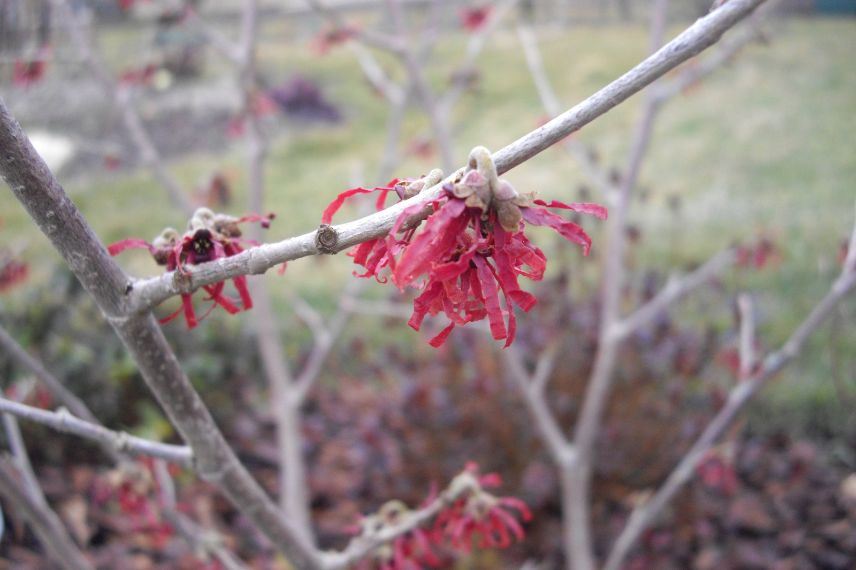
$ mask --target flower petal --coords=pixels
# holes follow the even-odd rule
[[[538,207],[536,208],[520,208],[525,221],[533,225],[550,227],[557,231],[560,235],[569,241],[583,246],[583,254],[588,255],[591,245],[591,239],[587,234],[580,226],[561,217],[543,208]]]
[[[604,206],[594,203],[570,203],[570,204],[555,200],[548,203],[540,199],[535,199],[534,203],[540,206],[550,208],[557,208],[566,209],[585,214],[593,215],[599,219],[606,220],[608,216],[608,211]]]
[[[153,254],[157,249],[151,244],[145,240],[134,238],[129,238],[110,244],[107,248],[110,255],[114,256],[128,249],[137,248],[147,249]]]

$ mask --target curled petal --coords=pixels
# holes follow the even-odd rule
[[[487,263],[482,257],[475,257],[474,260],[476,267],[478,278],[482,293],[482,297],[487,313],[493,338],[498,340],[507,338],[507,333],[498,294],[499,292],[496,280]]]
[[[583,254],[588,255],[591,245],[591,240],[587,233],[578,225],[542,208],[520,208],[525,221],[533,225],[550,227],[557,231],[564,238],[583,247]]]
[[[385,199],[386,195],[390,189],[385,187],[377,187],[370,189],[358,187],[352,189],[346,190],[338,195],[327,207],[323,212],[321,222],[323,224],[330,224],[334,215],[341,207],[347,199],[355,195],[372,193],[378,191],[383,191],[383,193],[377,202],[381,202],[381,198]]]
[[[539,199],[535,199],[534,203],[540,206],[550,208],[557,208],[566,209],[581,213],[592,215],[602,220],[606,220],[608,216],[608,212],[605,207],[595,203],[565,203],[557,200],[553,200],[549,203]]]
[[[111,256],[114,256],[126,250],[135,248],[146,249],[153,253],[157,250],[151,243],[144,240],[135,238],[130,238],[128,239],[124,239],[109,245],[107,249]]]
[[[435,348],[438,348],[444,344],[455,327],[457,325],[452,321],[448,326],[444,328],[441,332],[428,341],[430,345]]]

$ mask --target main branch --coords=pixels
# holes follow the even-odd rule
[[[556,118],[495,153],[494,160],[500,175],[533,157],[570,134],[580,129],[618,105],[666,73],[718,41],[724,33],[766,0],[732,0],[722,7],[698,21],[655,53],[619,78]],[[299,236],[249,249],[238,255],[187,268],[188,275],[179,279],[173,271],[157,277],[135,281],[127,297],[128,308],[143,311],[175,295],[240,275],[265,273],[268,269],[284,262],[320,253],[315,243],[316,230]],[[394,205],[380,212],[334,227],[339,237],[336,252],[387,234],[400,213],[408,206],[434,198],[440,194],[443,182],[417,196]]]

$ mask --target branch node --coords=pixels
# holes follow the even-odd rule
[[[337,248],[339,237],[338,231],[330,225],[325,224],[321,224],[316,232],[315,241],[315,245],[320,254],[333,254],[337,253]]]

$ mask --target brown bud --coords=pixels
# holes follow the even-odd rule
[[[515,232],[519,230],[519,225],[522,219],[522,214],[518,206],[514,205],[511,201],[497,201],[495,205],[498,219],[503,229],[510,232]]]

